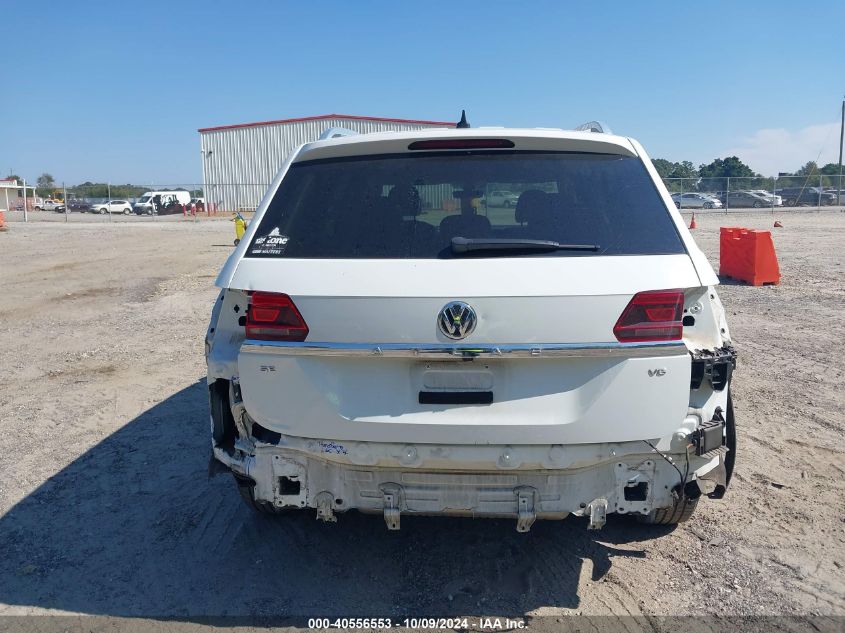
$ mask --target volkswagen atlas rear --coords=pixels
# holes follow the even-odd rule
[[[230,470],[244,499],[256,510],[273,513],[309,509],[326,522],[351,509],[382,514],[389,529],[399,529],[403,514],[433,514],[514,518],[517,530],[526,532],[537,518],[586,517],[589,528],[601,528],[607,513],[631,514],[651,524],[686,521],[702,496],[722,497],[733,467],[735,436],[729,388],[735,357],[712,268],[696,246],[641,145],[630,139],[603,133],[502,129],[431,130],[342,136],[303,145],[288,159],[259,207],[243,240],[224,266],[206,340],[214,461]],[[514,207],[478,204],[500,190],[517,195]]]

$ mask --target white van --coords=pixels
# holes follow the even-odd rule
[[[189,205],[191,200],[191,196],[189,192],[184,190],[177,190],[175,191],[149,191],[144,193],[136,202],[133,207],[134,213],[138,215],[146,214],[147,215],[181,212],[182,208],[178,205]]]

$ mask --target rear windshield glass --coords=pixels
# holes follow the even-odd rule
[[[558,250],[519,252],[519,256],[555,257],[610,255],[671,254],[686,252],[665,206],[640,159],[622,156],[576,153],[463,153],[455,154],[408,154],[294,163],[273,198],[248,249],[246,257],[327,258],[456,258],[451,248],[451,238],[540,240],[596,246],[595,250]],[[482,257],[517,256],[517,252],[504,250],[472,253]]]

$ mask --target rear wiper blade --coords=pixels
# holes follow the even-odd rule
[[[600,246],[593,244],[562,244],[555,241],[528,239],[506,239],[453,237],[451,241],[451,250],[455,254],[482,251],[556,251],[560,250],[594,252],[600,251]]]

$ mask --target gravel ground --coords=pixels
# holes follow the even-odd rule
[[[735,480],[724,501],[704,501],[691,521],[675,529],[653,529],[613,516],[602,532],[588,532],[582,519],[536,523],[529,535],[516,534],[513,521],[403,517],[401,532],[389,533],[380,517],[347,514],[335,525],[320,525],[311,515],[269,519],[250,514],[226,475],[208,479],[209,444],[202,339],[214,296],[213,279],[230,250],[234,231],[230,222],[13,223],[0,241],[0,431],[0,614],[87,614],[124,629],[151,621],[153,630],[191,630],[208,627],[208,616],[429,616],[484,615],[528,618],[536,627],[560,630],[560,617],[571,614],[649,616],[642,628],[661,629],[661,615],[742,616],[786,630],[786,619],[768,621],[763,616],[821,615],[822,630],[845,614],[845,534],[842,363],[838,356],[843,336],[845,213],[789,213],[774,234],[784,280],[776,287],[721,286],[740,360],[733,385],[740,439]],[[725,216],[713,213],[699,216],[695,237],[716,266],[720,223],[770,229],[774,218],[768,213]]]

